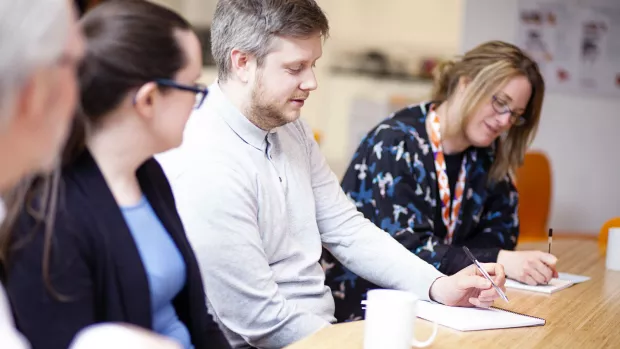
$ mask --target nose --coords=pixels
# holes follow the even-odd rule
[[[300,85],[300,89],[304,91],[311,91],[315,90],[318,86],[318,85],[314,71],[310,68],[305,75],[303,80],[301,84]]]
[[[498,122],[501,127],[506,127],[512,124],[511,117],[511,113],[509,112],[506,112],[502,113],[497,113],[496,118]]]

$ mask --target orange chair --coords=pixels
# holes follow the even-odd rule
[[[544,240],[548,237],[548,232],[547,228],[551,205],[552,183],[552,175],[550,162],[546,154],[534,151],[526,153],[523,165],[516,171],[516,184],[519,194],[519,208],[518,212],[520,224],[520,231],[518,242],[537,241]]]
[[[615,217],[605,222],[601,229],[598,238],[598,244],[599,250],[602,255],[606,254],[607,243],[608,239],[608,230],[611,228],[620,228],[620,217]]]

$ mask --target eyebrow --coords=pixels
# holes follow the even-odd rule
[[[309,60],[305,58],[301,58],[295,59],[288,61],[283,62],[284,65],[305,64],[309,63],[310,64],[314,64],[323,56],[320,56],[313,60]]]
[[[505,93],[500,91],[498,94],[500,98],[504,99],[510,102],[510,101],[514,101],[513,100],[509,95]]]
[[[283,65],[287,66],[296,65],[303,65],[307,63],[307,60],[301,59],[297,59],[299,60],[293,60],[285,62],[283,62]]]
[[[498,95],[499,95],[498,97],[502,99],[506,99],[508,103],[509,102],[512,102],[513,100],[509,95],[503,92],[499,92]],[[513,112],[521,112],[521,113],[525,111],[525,108],[515,108],[514,107]]]

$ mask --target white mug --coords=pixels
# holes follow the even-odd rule
[[[620,271],[620,228],[610,228],[608,231],[608,239],[606,253],[606,268],[610,270]]]
[[[425,347],[431,344],[435,339],[437,332],[437,323],[434,323],[433,331],[430,337],[425,341],[421,342],[414,338],[414,328],[417,309],[416,305],[418,300],[414,294],[405,291],[382,289],[374,289],[367,292],[365,320],[364,345],[364,349],[410,349],[411,346],[418,347]]]

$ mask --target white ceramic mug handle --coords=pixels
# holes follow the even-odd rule
[[[438,324],[435,322],[433,322],[433,331],[430,337],[425,341],[421,342],[419,341],[415,338],[412,339],[412,346],[414,347],[421,348],[426,347],[433,343],[434,340],[437,334],[438,328]]]

